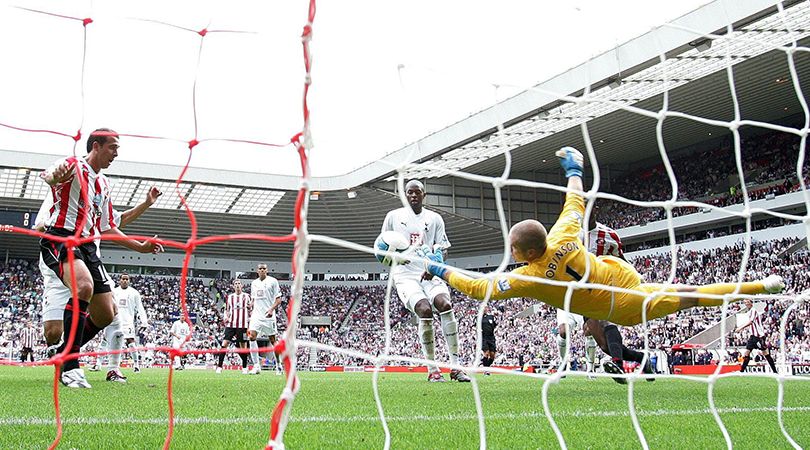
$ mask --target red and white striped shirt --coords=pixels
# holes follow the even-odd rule
[[[589,231],[588,238],[588,251],[598,256],[604,256],[608,255],[623,258],[623,248],[621,240],[615,230],[607,226],[597,222],[596,227]]]
[[[66,161],[73,164],[72,175],[68,180],[51,187],[53,205],[50,209],[48,218],[44,225],[51,227],[74,231],[78,225],[83,223],[81,237],[96,236],[120,225],[120,217],[114,213],[111,198],[111,190],[109,180],[104,174],[96,173],[84,158],[69,157],[58,161],[45,173],[51,171]],[[86,185],[86,192],[82,192],[82,179]],[[76,169],[78,165],[80,176],[76,176]]]
[[[226,303],[225,314],[225,326],[231,328],[248,328],[248,320],[251,310],[251,295],[244,292],[238,295],[234,293],[228,295]]]
[[[21,330],[20,334],[21,348],[34,348],[38,340],[38,334],[36,329],[28,327]]]
[[[754,307],[752,307],[748,313],[748,317],[751,327],[751,332],[753,336],[761,338],[765,336],[765,329],[761,312]]]

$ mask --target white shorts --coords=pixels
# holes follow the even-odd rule
[[[569,327],[582,329],[584,324],[584,320],[583,316],[575,313],[568,312],[562,309],[557,309],[557,324],[567,324]]]
[[[252,316],[249,323],[248,330],[253,330],[257,332],[257,336],[275,336],[277,333],[277,325],[275,319],[271,318],[254,317]]]
[[[133,322],[127,322],[121,321],[120,329],[122,333],[122,337],[125,339],[136,339],[137,335],[135,332],[135,328]]]
[[[39,264],[39,268],[43,277],[43,284],[42,321],[62,321],[64,318],[64,310],[67,304],[71,299],[72,295],[71,291],[62,281],[55,272],[48,267],[40,257]],[[108,279],[107,283],[113,289],[116,285],[107,274],[103,264],[101,268]]]
[[[176,349],[180,349],[186,341],[183,339],[180,340],[172,338],[172,347]]]
[[[395,277],[395,286],[400,299],[408,310],[415,313],[414,308],[417,303],[423,299],[428,299],[432,309],[435,310],[434,301],[436,297],[442,294],[450,295],[447,285],[438,277],[434,277],[430,280],[421,280],[421,273],[417,274],[400,274]]]

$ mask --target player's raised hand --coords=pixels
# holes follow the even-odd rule
[[[150,206],[154,204],[157,200],[163,193],[155,186],[152,186],[147,194],[147,202]]]
[[[73,175],[74,169],[74,165],[70,162],[66,160],[52,170],[47,170],[41,173],[40,176],[46,183],[52,186],[68,181]]]
[[[565,170],[567,179],[574,176],[583,177],[584,162],[584,158],[581,152],[572,147],[564,147],[556,152],[556,156],[560,159],[560,163],[563,169]]]

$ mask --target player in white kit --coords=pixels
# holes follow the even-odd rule
[[[191,334],[191,330],[188,324],[181,315],[172,325],[170,329],[170,335],[172,339],[172,347],[176,349],[181,349],[185,344],[189,335]],[[185,365],[184,358],[175,355],[173,363],[173,368],[177,370],[183,370]]]
[[[140,293],[129,285],[130,281],[129,275],[125,273],[120,276],[119,282],[119,286],[113,289],[113,293],[118,309],[118,314],[121,324],[121,332],[127,348],[132,349],[130,353],[133,360],[133,371],[136,373],[140,371],[140,353],[134,350],[137,346],[136,340],[138,328],[148,328],[148,318],[142,302]]]
[[[251,315],[248,327],[248,337],[251,357],[253,361],[253,367],[248,373],[253,374],[261,374],[261,362],[258,350],[257,338],[260,334],[268,336],[269,340],[273,346],[276,342],[277,329],[276,310],[281,303],[281,291],[278,281],[273,277],[267,275],[267,264],[257,264],[258,278],[251,283],[251,299],[253,303]],[[281,374],[279,355],[274,352],[276,373]]]
[[[425,359],[435,360],[435,349],[433,319],[434,310],[439,314],[451,364],[458,364],[458,325],[452,307],[449,290],[445,282],[424,272],[424,268],[415,263],[409,263],[392,267],[391,271],[399,297],[407,309],[419,318],[418,331]],[[404,187],[409,206],[390,211],[386,216],[382,225],[382,232],[389,231],[399,232],[409,240],[412,248],[417,249],[425,246],[429,247],[431,252],[441,249],[444,254],[451,245],[446,234],[444,221],[440,215],[423,207],[425,192],[424,185],[417,180],[411,180]],[[428,368],[429,373],[428,380],[432,382],[440,382],[445,381],[438,367],[430,364]],[[462,370],[452,369],[450,379],[469,383],[470,379]]]

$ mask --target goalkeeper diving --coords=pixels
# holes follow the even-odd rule
[[[563,309],[568,285],[555,285],[517,278],[513,275],[563,282],[579,282],[609,286],[636,292],[617,291],[596,287],[573,287],[569,311],[591,318],[628,326],[643,322],[642,307],[648,297],[646,320],[652,320],[687,308],[722,306],[722,298],[704,297],[700,294],[720,296],[727,294],[773,294],[781,292],[785,287],[782,277],[774,275],[753,282],[712,284],[700,286],[643,283],[640,275],[631,264],[614,256],[596,256],[589,253],[579,237],[585,210],[585,200],[582,195],[584,159],[579,151],[571,147],[563,147],[556,154],[568,180],[566,200],[559,218],[548,233],[539,221],[530,219],[519,222],[511,228],[508,238],[514,260],[528,264],[495,279],[471,278],[450,267],[428,264],[428,272],[445,280],[454,288],[475,299],[485,299],[491,286],[490,299],[501,299],[527,297],[539,300],[559,309]],[[432,262],[443,264],[443,258],[440,252],[431,253],[423,250],[421,254]],[[678,293],[694,293],[682,298]],[[585,279],[587,266],[589,270]]]

